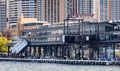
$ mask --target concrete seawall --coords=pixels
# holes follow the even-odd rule
[[[9,61],[22,62],[31,62],[44,63],[50,63],[63,64],[77,65],[119,65],[120,63],[120,61],[106,61],[92,60],[69,60],[55,59],[34,59],[20,58],[0,58],[0,61]]]

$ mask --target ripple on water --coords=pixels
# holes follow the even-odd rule
[[[77,65],[68,65],[62,64],[64,65],[60,64],[49,64],[45,63],[47,64],[41,63],[31,63],[17,62],[0,62],[0,71],[119,71],[120,69],[120,67],[116,66],[91,66]]]

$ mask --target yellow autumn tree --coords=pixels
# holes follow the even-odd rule
[[[8,38],[4,37],[0,36],[0,52],[8,52],[8,44],[9,44],[13,41],[6,39]]]

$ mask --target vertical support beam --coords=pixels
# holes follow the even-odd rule
[[[68,28],[69,26],[68,21],[69,23],[69,19],[67,19],[67,34],[68,36],[68,31],[69,29]]]
[[[64,46],[63,44],[61,50],[62,48],[62,58],[64,58]]]
[[[65,34],[65,23],[66,23],[64,19],[64,36]]]
[[[53,53],[53,57],[55,57],[55,46],[52,46]]]
[[[57,55],[58,53],[58,48],[56,44],[55,49],[55,57],[59,56]]]
[[[82,56],[81,56],[83,60],[84,56],[84,50],[83,46],[81,46],[82,48],[81,47],[82,51]]]
[[[97,50],[98,52],[97,52],[97,58],[99,58],[99,54],[100,52],[99,52],[99,34],[100,32],[99,32],[99,23],[96,25],[97,27],[95,28],[96,29],[95,32],[97,32],[97,35],[95,41],[97,41],[97,48],[98,50]],[[96,31],[97,30],[97,31]]]
[[[54,57],[54,45],[51,45],[51,56]]]
[[[43,56],[45,57],[46,55],[46,51],[47,53],[46,48],[46,46],[43,46],[44,54]]]
[[[38,47],[38,53],[40,59],[41,56],[41,46]]]
[[[90,51],[91,51],[89,47],[89,60],[90,58]]]
[[[70,50],[68,44],[66,47],[67,55],[67,57],[70,58]]]
[[[44,57],[44,51],[43,46],[39,46],[41,47],[41,57]]]
[[[98,47],[97,58],[99,58],[99,45]]]
[[[62,45],[60,45],[60,56],[62,59]]]
[[[30,50],[28,45],[27,50],[27,58],[28,58],[30,54],[29,55],[29,50]]]
[[[84,54],[83,47],[83,41],[84,41],[83,37],[84,29],[84,24],[82,19],[82,35],[81,40],[82,38],[81,44],[82,54],[81,58],[82,56],[82,60],[84,58]]]
[[[25,47],[24,49],[25,53],[25,57],[28,58],[28,47]]]
[[[113,58],[115,58],[115,43],[113,43]]]
[[[70,57],[69,56],[68,44],[66,44],[66,57]]]
[[[29,48],[29,57],[31,57],[31,51],[32,53],[31,49],[31,45]]]
[[[36,46],[32,47],[34,48],[34,57],[36,57]]]
[[[80,48],[81,46],[79,44],[78,51],[78,59],[82,58],[81,57]]]
[[[50,55],[49,54],[49,47],[47,45],[45,51],[46,49],[46,56]]]
[[[21,56],[25,57],[26,55],[26,50],[25,52],[26,48],[24,48],[22,52],[24,53],[22,53],[23,55]]]
[[[57,44],[56,48],[57,46],[57,57],[59,57],[59,46]]]
[[[50,52],[50,57],[52,57],[52,46],[49,46]]]
[[[48,54],[49,51],[48,46],[45,46],[45,50],[46,54],[47,57],[49,53]]]
[[[94,55],[94,49],[92,49],[90,53],[90,59],[93,59]],[[94,47],[93,46],[93,48],[94,48]]]
[[[78,34],[80,35],[80,20],[78,20],[79,22]]]
[[[47,56],[50,56],[51,52],[50,50],[50,46],[48,44],[47,49]]]
[[[77,59],[77,52],[76,48],[74,48],[75,52],[75,59]]]
[[[64,55],[64,59],[66,55],[66,45],[64,43],[64,49],[63,47]]]
[[[107,58],[107,45],[105,48],[105,58]]]
[[[49,46],[46,46],[46,56],[49,56]]]

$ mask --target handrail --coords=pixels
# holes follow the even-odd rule
[[[10,49],[12,51],[13,50],[20,44],[21,44],[22,41],[21,41],[17,43]]]
[[[14,53],[19,53],[26,45],[27,47],[27,43],[28,44],[26,40],[21,40],[21,41],[17,43],[11,48],[11,52]]]
[[[16,48],[16,52],[14,53],[18,53],[27,45],[27,41],[23,40],[21,44]]]

